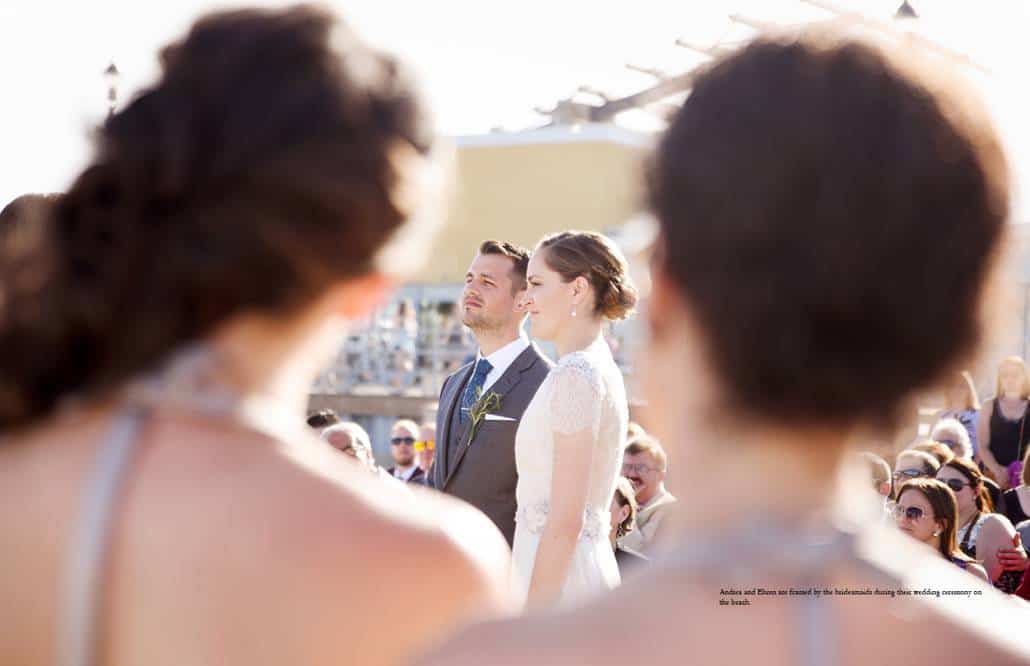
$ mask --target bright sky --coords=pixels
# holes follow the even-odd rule
[[[449,134],[483,133],[494,127],[516,130],[542,124],[533,107],[549,107],[584,84],[614,94],[633,92],[651,82],[648,76],[624,69],[627,62],[679,74],[704,58],[672,44],[676,38],[703,45],[746,39],[753,31],[728,19],[730,13],[780,23],[829,18],[830,14],[798,0],[671,1],[667,0],[521,0],[517,3],[488,0],[329,0],[369,40],[398,53],[417,67],[441,129]],[[0,0],[0,79],[4,86],[0,127],[0,206],[22,192],[63,190],[90,155],[89,130],[105,113],[105,84],[101,73],[113,57],[122,72],[122,98],[157,77],[156,49],[183,33],[195,16],[216,8],[241,4],[198,0],[141,1],[137,0]],[[1030,177],[1030,101],[1024,64],[1030,61],[1030,3],[1019,0],[911,0],[921,17],[915,24],[921,33],[968,55],[991,71],[988,75],[972,72],[989,99],[1021,181]],[[833,0],[836,5],[889,21],[900,0]],[[256,0],[249,4],[280,5],[285,3]]]

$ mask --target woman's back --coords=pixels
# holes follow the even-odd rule
[[[825,568],[806,579],[765,564],[790,559],[787,546],[765,557],[729,548],[713,550],[708,567],[681,559],[678,553],[652,563],[645,571],[610,594],[577,611],[525,617],[513,622],[487,624],[466,629],[448,644],[446,654],[432,654],[420,664],[474,665],[489,648],[491,665],[586,663],[602,666],[639,661],[644,653],[648,664],[762,663],[771,665],[839,664],[849,666],[876,663],[887,657],[899,663],[956,663],[1027,664],[1030,651],[1018,638],[1026,610],[918,544],[903,543],[900,536],[879,528],[860,538],[850,556],[830,559]],[[831,596],[776,595],[779,589],[803,591],[811,587],[834,590]],[[897,595],[898,589],[969,592],[963,595]],[[748,587],[774,591],[771,595],[744,594]],[[845,590],[895,593],[866,595],[842,594]],[[731,562],[750,560],[744,568],[732,568]],[[893,562],[883,559],[890,552]]]
[[[488,568],[504,561],[504,543],[497,534],[467,551],[434,523],[468,533],[488,534],[484,518],[441,498],[398,493],[314,438],[287,445],[232,424],[161,412],[146,422],[135,445],[129,480],[112,513],[114,535],[103,574],[98,660],[105,664],[213,663],[392,663],[465,612],[484,612],[475,603],[503,573]],[[2,588],[11,602],[3,605],[0,662],[31,665],[55,663],[59,619],[67,601],[64,570],[84,482],[110,429],[112,411],[100,411],[70,417],[9,442],[0,451],[0,518],[10,539],[0,553]],[[405,556],[413,549],[434,564],[434,576],[410,577]],[[382,619],[402,615],[423,618],[400,637]],[[474,569],[478,578],[446,574]]]

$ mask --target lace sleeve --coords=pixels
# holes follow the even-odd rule
[[[556,433],[567,435],[580,432],[589,428],[592,433],[597,433],[601,418],[602,386],[597,370],[584,359],[574,358],[555,367],[552,371],[553,375],[550,402],[550,412],[552,428]]]

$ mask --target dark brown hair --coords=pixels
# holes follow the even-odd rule
[[[978,510],[984,513],[994,513],[994,506],[988,490],[984,482],[982,473],[974,462],[959,458],[954,458],[941,467],[948,467],[962,473],[970,483],[975,496],[975,503]]]
[[[20,326],[37,320],[41,314],[39,300],[18,298],[18,294],[37,293],[45,283],[52,269],[52,258],[48,250],[53,208],[60,199],[60,194],[25,194],[14,199],[0,210],[0,326]]]
[[[538,245],[537,251],[543,251],[545,263],[562,277],[565,282],[570,282],[578,277],[584,277],[593,288],[595,295],[594,311],[600,316],[610,320],[624,319],[631,314],[637,301],[637,291],[628,279],[626,262],[621,253],[608,238],[598,233],[579,231],[567,231],[544,237]]]
[[[326,10],[305,5],[279,10],[242,10],[211,14],[196,22],[184,38],[161,51],[162,79],[108,119],[99,133],[97,154],[56,209],[53,238],[54,274],[42,294],[22,294],[23,299],[41,298],[47,309],[34,326],[0,326],[0,428],[23,424],[42,416],[63,394],[104,392],[152,365],[176,348],[210,334],[221,323],[242,312],[283,314],[306,306],[333,283],[372,271],[379,251],[407,218],[395,195],[413,161],[400,159],[430,151],[431,135],[413,89],[396,61],[369,48]]]
[[[895,421],[904,398],[941,377],[980,339],[980,302],[1008,214],[1007,170],[997,135],[964,107],[967,102],[931,90],[928,78],[908,73],[871,46],[807,36],[792,42],[762,38],[711,66],[695,80],[692,91],[661,140],[649,166],[649,201],[661,227],[659,269],[676,287],[705,336],[707,357],[722,386],[725,406],[773,423],[827,426],[866,421],[885,425]],[[926,336],[926,330],[948,330],[948,336]],[[926,275],[939,276],[927,290]],[[930,237],[935,250],[925,251]]]
[[[942,482],[935,479],[917,478],[905,482],[899,489],[898,502],[906,491],[919,492],[929,502],[934,513],[934,518],[945,523],[939,536],[939,551],[946,560],[959,559],[969,562],[977,561],[968,557],[958,548],[956,538],[958,512],[956,498],[952,491]]]
[[[530,254],[527,249],[505,241],[487,240],[482,243],[478,250],[480,255],[500,255],[511,259],[514,264],[510,274],[513,295],[526,288],[526,278]]]

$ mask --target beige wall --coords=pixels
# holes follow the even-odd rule
[[[641,199],[639,165],[645,153],[642,146],[603,140],[458,146],[455,196],[446,225],[440,232],[430,258],[423,270],[410,281],[418,283],[456,283],[461,281],[476,247],[485,239],[494,238],[511,241],[530,247],[546,233],[575,228],[600,231],[623,223],[635,212]]]

